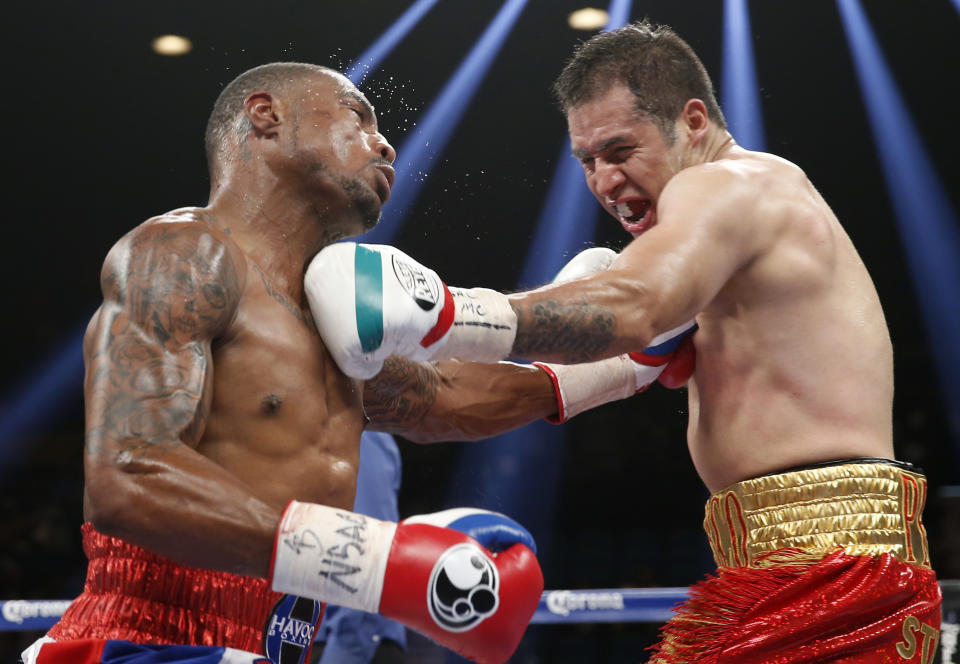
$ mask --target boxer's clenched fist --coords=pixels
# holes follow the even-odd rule
[[[598,361],[569,365],[545,363],[533,363],[551,377],[557,397],[557,414],[547,420],[556,423],[564,422],[575,415],[602,404],[626,398],[646,389],[656,381],[670,388],[681,387],[688,380],[694,369],[695,356],[691,336],[697,328],[694,320],[656,337],[643,352],[630,353]],[[560,283],[589,275],[609,268],[618,255],[614,250],[601,247],[592,247],[577,254],[559,271],[552,283]]]
[[[355,378],[371,378],[379,372],[385,359],[394,353],[415,361],[461,357],[479,361],[496,361],[509,355],[516,332],[516,317],[505,296],[493,290],[448,288],[434,271],[420,264],[399,250],[385,245],[370,245],[344,242],[326,247],[313,259],[305,274],[305,290],[315,322],[327,348],[342,371]]]
[[[465,657],[482,664],[502,664],[515,651],[538,604],[544,587],[532,536],[522,525],[502,514],[467,507],[414,517],[395,524],[352,512],[310,503],[290,502],[279,525],[270,576],[272,589],[388,616],[424,634]]]

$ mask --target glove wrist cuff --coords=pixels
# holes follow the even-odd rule
[[[582,412],[602,404],[626,398],[647,388],[658,376],[662,370],[662,366],[652,367],[634,363],[627,354],[599,361],[571,365],[540,363],[533,364],[548,374],[553,382],[558,399],[558,414],[546,420],[555,423],[562,423]]]
[[[292,501],[282,515],[277,532],[270,572],[271,587],[274,591],[292,594],[369,612],[377,612],[380,602],[386,565],[397,524],[322,505]]]
[[[455,309],[453,324],[442,346],[433,354],[433,359],[465,358],[481,362],[496,362],[510,355],[516,335],[517,317],[506,295],[494,290],[482,288],[450,288]]]

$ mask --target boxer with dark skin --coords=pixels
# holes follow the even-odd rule
[[[421,441],[482,438],[556,412],[557,404],[552,385],[543,372],[531,367],[458,363],[416,364],[392,357],[379,377],[365,384],[341,374],[319,338],[303,294],[303,269],[320,248],[342,237],[359,234],[375,225],[393,184],[395,151],[379,132],[373,107],[348,79],[329,69],[301,66],[265,72],[214,110],[207,137],[212,183],[208,207],[179,209],[146,221],[123,237],[109,252],[100,277],[105,301],[90,322],[84,341],[86,429],[84,516],[96,529],[186,565],[266,578],[280,515],[291,499],[349,509],[353,503],[361,432],[366,427],[401,433]]]

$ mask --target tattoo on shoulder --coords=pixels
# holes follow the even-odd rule
[[[156,334],[169,340],[184,340],[196,338],[204,332],[220,329],[229,321],[240,295],[240,282],[236,267],[228,249],[211,235],[192,227],[188,230],[172,227],[150,236],[135,239],[130,251],[131,259],[125,263],[126,273],[119,276],[123,293],[118,293],[125,302],[131,318],[142,323],[149,320]]]
[[[127,460],[157,456],[180,442],[196,443],[202,433],[209,402],[208,390],[210,341],[228,325],[240,296],[240,280],[228,249],[208,234],[193,227],[173,226],[132,238],[121,259],[111,263],[101,278],[106,301],[93,328],[87,333],[93,336],[85,346],[85,360],[89,368],[85,396],[87,407],[87,453]]]
[[[391,430],[402,431],[413,426],[422,419],[436,401],[439,384],[439,378],[429,365],[423,365],[398,356],[391,356],[386,360],[380,373],[371,380],[366,381],[364,388],[364,407],[367,417],[378,425]]]
[[[519,357],[527,357],[542,353],[560,353],[568,364],[589,361],[609,347],[615,337],[616,317],[610,310],[590,303],[568,304],[550,300],[530,304],[512,305],[518,317],[518,330],[513,350]]]

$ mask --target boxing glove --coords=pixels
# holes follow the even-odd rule
[[[371,245],[343,242],[326,247],[312,260],[305,274],[305,291],[318,330],[334,360],[346,375],[367,380],[379,372],[385,359],[394,353],[416,361],[465,357],[478,361],[498,361],[510,353],[516,333],[516,316],[505,295],[492,290],[448,288],[433,270],[421,265],[397,249],[386,245]]]
[[[566,263],[554,277],[551,283],[556,284],[567,282],[580,277],[587,276],[606,270],[618,256],[617,252],[609,248],[603,247],[591,247],[581,251]]]
[[[395,523],[325,506],[292,501],[285,511],[278,528],[270,574],[272,589],[369,612],[378,612],[410,627],[467,658],[482,664],[499,664],[506,661],[515,650],[539,602],[544,586],[531,534],[507,516],[483,510],[460,509],[419,516]]]
[[[694,367],[692,345],[683,344],[697,328],[696,323],[692,321],[657,337],[649,348],[641,353],[630,353],[599,361],[568,365],[535,362],[534,365],[547,373],[553,383],[558,403],[558,413],[545,419],[553,423],[561,423],[580,413],[605,403],[623,399],[645,390],[659,379],[666,386],[672,388],[680,387],[689,379]],[[675,351],[682,346],[684,351],[675,358]]]
[[[553,382],[558,404],[558,413],[546,419],[552,423],[561,423],[580,413],[602,404],[628,397],[645,390],[656,380],[673,389],[682,386],[692,375],[695,357],[691,336],[697,327],[694,320],[656,337],[646,350],[593,362],[569,365],[536,362],[533,364],[546,372]],[[593,247],[580,252],[559,271],[552,283],[560,283],[608,269],[618,254],[609,248]]]

